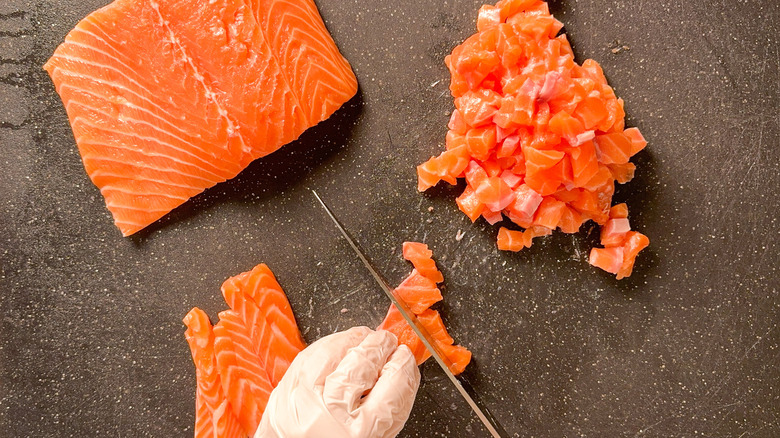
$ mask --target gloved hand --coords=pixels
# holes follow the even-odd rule
[[[319,339],[299,353],[272,394],[254,438],[393,438],[399,433],[409,416],[420,381],[420,374],[411,351],[404,345],[398,346],[396,336],[386,331],[374,331],[365,327],[358,327]]]

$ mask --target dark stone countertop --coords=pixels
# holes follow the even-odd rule
[[[213,317],[225,307],[218,288],[224,279],[262,262],[269,263],[287,292],[307,341],[358,324],[376,326],[389,304],[310,196],[309,187],[318,189],[391,281],[400,281],[410,268],[399,256],[403,240],[425,241],[432,247],[446,278],[444,317],[455,339],[475,353],[467,376],[508,430],[521,436],[661,436],[780,437],[780,298],[778,294],[780,121],[780,4],[776,1],[552,1],[551,8],[566,27],[578,60],[596,58],[626,106],[629,126],[639,126],[650,144],[636,159],[638,177],[618,190],[615,200],[629,202],[632,224],[651,238],[651,247],[640,255],[633,277],[620,282],[585,263],[586,254],[598,238],[594,226],[574,235],[557,233],[516,255],[495,250],[496,228],[470,222],[453,204],[454,190],[444,188],[420,196],[415,189],[415,165],[441,150],[452,104],[443,57],[474,30],[479,0],[398,1],[318,0],[328,27],[359,78],[362,92],[336,115],[270,157],[256,161],[237,178],[211,189],[134,238],[120,238],[100,195],[84,173],[63,107],[41,66],[75,23],[106,0],[1,0],[0,5],[0,281],[0,437],[191,436],[196,380],[180,320],[193,305],[202,307]],[[425,364],[418,400],[403,437],[480,437],[486,435],[434,364]]]

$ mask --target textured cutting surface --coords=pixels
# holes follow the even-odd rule
[[[479,1],[431,1],[317,0],[329,30],[361,81],[361,93],[326,122],[305,133],[300,140],[251,165],[235,179],[214,188],[132,239],[119,238],[100,195],[84,173],[64,109],[41,66],[78,20],[105,3],[99,0],[0,0],[0,267],[0,383],[0,436],[192,436],[195,377],[180,319],[196,304],[214,319],[225,304],[217,289],[224,279],[265,261],[285,288],[307,343],[335,330],[380,323],[389,304],[317,205],[307,188],[316,188],[391,281],[397,284],[409,271],[400,254],[400,244],[409,239],[429,244],[447,280],[442,315],[452,335],[475,354],[466,374],[509,431],[524,436],[685,436],[774,437],[780,435],[780,314],[777,213],[780,209],[779,35],[780,4],[771,0],[744,2],[552,1],[552,11],[565,25],[578,60],[598,59],[617,93],[625,99],[629,125],[640,127],[650,144],[637,158],[637,178],[618,189],[615,202],[628,200],[632,219],[654,242],[639,258],[632,278],[618,282],[586,265],[586,250],[598,242],[597,230],[542,239],[525,253],[499,254],[491,227],[472,224],[453,204],[454,190],[417,194],[414,166],[441,149],[452,104],[443,57],[474,30]],[[479,427],[434,364],[427,364],[416,407],[402,437],[482,437]]]

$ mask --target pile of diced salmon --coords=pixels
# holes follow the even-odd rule
[[[533,238],[548,235],[557,228],[566,233],[575,233],[589,219],[602,226],[602,248],[594,248],[590,255],[590,263],[622,278],[630,276],[637,253],[650,244],[647,237],[630,229],[626,204],[610,207],[616,183],[624,184],[633,178],[636,166],[628,160],[647,144],[637,128],[625,128],[623,101],[617,98],[596,61],[586,60],[580,65],[575,62],[571,47],[565,35],[557,35],[564,25],[550,14],[547,3],[539,0],[501,0],[495,6],[485,5],[480,9],[477,24],[478,32],[467,39],[444,59],[451,73],[451,90],[456,107],[451,116],[446,137],[446,151],[418,166],[418,190],[424,191],[442,181],[455,185],[459,178],[465,178],[466,188],[456,201],[460,209],[474,222],[481,217],[492,224],[508,219],[523,230],[500,227],[497,246],[503,250],[517,251],[531,246]]]

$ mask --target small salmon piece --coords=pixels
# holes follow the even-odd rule
[[[518,13],[525,11],[541,3],[539,0],[502,0],[497,3],[496,7],[500,9],[500,18],[502,22],[505,22],[508,18],[513,16]]]
[[[515,100],[511,96],[502,98],[501,104],[492,121],[498,127],[502,129],[515,129],[521,125],[514,121],[515,113]]]
[[[601,228],[600,237],[601,244],[606,247],[621,245],[626,237],[628,232],[631,230],[628,218],[612,218],[607,221],[605,225]]]
[[[588,59],[582,63],[581,68],[582,73],[587,77],[593,80],[598,85],[606,85],[607,81],[605,76],[601,67],[596,60]]]
[[[475,222],[481,215],[485,208],[484,204],[481,203],[477,197],[475,191],[471,186],[467,186],[463,193],[455,200],[460,210],[467,215],[472,222]]]
[[[581,189],[575,188],[568,189],[562,188],[555,192],[552,196],[556,199],[567,204],[567,205],[579,198]]]
[[[466,144],[471,155],[474,159],[484,160],[488,158],[497,144],[495,126],[485,126],[487,127],[475,128],[470,129],[466,135]]]
[[[499,166],[501,173],[505,171],[512,170],[517,164],[520,159],[516,156],[511,156],[509,157],[504,157],[496,158],[495,161]],[[501,176],[501,174],[498,175]]]
[[[537,210],[544,198],[530,187],[526,184],[521,184],[515,191],[515,201],[507,207],[510,214],[510,218],[521,226],[526,223],[530,225]],[[518,223],[515,219],[519,219],[522,223]]]
[[[552,168],[554,166],[564,157],[565,153],[561,151],[553,150],[540,150],[530,147],[523,149],[524,156],[526,157],[526,170],[528,174],[536,173],[543,170]]]
[[[465,123],[472,127],[478,127],[486,124],[490,122],[497,111],[501,101],[501,95],[491,90],[482,89],[478,91],[469,91],[462,96],[456,99],[456,106]]]
[[[548,14],[534,14],[526,12],[527,13],[518,13],[506,19],[507,23],[512,25],[518,31],[532,36],[537,39],[546,38],[554,38],[557,33],[563,28],[563,24]]]
[[[541,86],[529,78],[522,85],[515,96],[513,101],[514,105],[514,114],[511,120],[520,125],[529,125],[532,123],[534,115],[536,111],[536,103],[541,90]]]
[[[607,165],[614,178],[618,183],[623,184],[629,182],[633,179],[635,175],[636,165],[630,162],[622,164],[613,164]]]
[[[472,358],[472,353],[464,347],[459,345],[445,344],[436,344],[450,362],[449,369],[455,375],[462,373],[470,362]]]
[[[604,164],[623,164],[627,163],[630,157],[632,144],[630,139],[622,133],[598,134],[593,141],[598,150],[599,157],[599,161]]]
[[[548,129],[548,126],[552,116],[549,103],[547,102],[540,102],[537,106],[537,110],[534,116],[534,127],[538,130],[548,135],[555,134]],[[558,143],[560,136],[556,134],[554,142]]]
[[[606,105],[602,99],[594,96],[591,96],[586,98],[578,105],[574,114],[573,115],[581,121],[586,129],[592,129],[609,116]]]
[[[600,164],[599,169],[593,177],[585,184],[581,187],[587,190],[596,191],[601,188],[613,182],[613,176],[610,170],[607,166],[601,165]]]
[[[449,129],[445,137],[445,141],[446,149],[449,150],[454,149],[460,146],[466,146],[465,134],[460,134]]]
[[[520,141],[519,135],[511,135],[505,138],[497,149],[496,154],[497,157],[509,157],[513,156],[519,145]]]
[[[480,202],[486,206],[486,208],[492,212],[500,212],[515,200],[515,195],[512,189],[504,180],[499,177],[490,177],[476,188],[476,195]]]
[[[496,126],[496,135],[497,141],[498,143],[502,143],[506,138],[514,134],[515,134],[516,130],[514,127],[510,128],[503,128],[497,125]]]
[[[572,169],[573,183],[575,187],[584,187],[595,175],[599,170],[599,166],[596,154],[595,148],[592,142],[586,142],[575,148],[566,149],[569,156]]]
[[[563,172],[563,165],[559,166],[556,164],[553,168],[537,171],[533,173],[527,171],[524,181],[527,185],[543,196],[549,196],[556,192],[561,186],[563,182],[562,176]],[[525,163],[528,167],[528,162]]]
[[[545,197],[539,206],[534,216],[533,225],[542,226],[549,229],[554,229],[558,227],[562,216],[566,208],[566,204],[551,197]]]
[[[565,112],[558,112],[549,121],[548,127],[551,132],[555,133],[564,138],[571,139],[576,139],[578,135],[584,133],[586,129],[581,121]],[[577,142],[575,141],[569,141],[570,144]]]
[[[449,130],[461,135],[465,135],[470,127],[459,110],[455,109],[452,113],[448,126]]]
[[[465,177],[467,182],[469,186],[475,189],[481,185],[488,177],[488,175],[484,168],[479,164],[476,161],[472,160],[467,167],[465,171]]]
[[[582,216],[578,211],[573,208],[566,206],[562,213],[561,217],[559,221],[558,226],[562,232],[569,233],[574,233],[578,232],[583,222]]]
[[[450,59],[450,70],[455,72],[462,77],[465,82],[468,91],[477,89],[481,83],[501,61],[495,52],[476,49],[475,46],[479,46],[479,35],[475,34],[454,50]],[[465,95],[465,93],[458,94],[451,88],[455,96]],[[463,90],[459,87],[458,91]]]
[[[620,269],[623,265],[623,248],[618,246],[619,247],[599,248],[593,248],[590,253],[589,262],[592,265],[613,274],[617,274]]]
[[[643,234],[635,231],[630,231],[623,246],[623,262],[617,274],[616,279],[620,280],[631,275],[636,258],[639,252],[648,246],[649,246],[649,238]]]
[[[505,169],[500,176],[500,177],[510,188],[514,190],[521,184],[523,180],[522,176],[517,175],[513,173],[510,169]]]
[[[482,162],[482,166],[489,177],[498,177],[503,170],[503,168],[498,160],[492,158]]]
[[[484,31],[491,27],[498,26],[501,22],[501,11],[498,7],[490,5],[483,5],[480,9],[478,15],[477,24],[477,28],[479,32]]]
[[[577,135],[573,138],[566,138],[572,147],[577,147],[587,142],[589,142],[595,139],[595,131],[589,130]]]
[[[628,218],[628,208],[626,203],[620,203],[622,204],[617,204],[611,207],[609,213],[609,218]]]
[[[418,191],[423,192],[431,187],[435,186],[442,179],[437,175],[438,167],[435,161],[435,157],[431,157],[429,160],[417,166],[418,182]]]
[[[394,294],[396,298],[402,300],[409,305],[410,309],[416,314],[421,313],[437,302],[441,301],[443,297],[437,286],[435,281],[423,275],[415,268],[412,272],[399,286],[394,289]],[[437,269],[434,264],[433,269]],[[439,275],[442,274],[436,270]]]
[[[462,145],[446,151],[445,151],[434,160],[438,177],[453,185],[457,184],[457,178],[463,177],[464,172],[471,160],[468,149],[466,145]]]
[[[432,258],[432,251],[425,244],[414,242],[404,242],[403,247],[403,258],[411,262],[419,273],[435,283],[439,283],[443,282],[443,275],[438,269],[435,262]]]
[[[561,82],[562,76],[560,72],[556,70],[551,70],[546,73],[540,90],[538,99],[543,102],[546,102],[551,100],[557,95],[558,91],[558,86]]]
[[[490,225],[494,225],[499,222],[503,221],[503,216],[500,211],[496,212],[487,208],[483,210],[481,215]]]
[[[609,115],[598,127],[599,130],[606,132],[622,132],[625,125],[625,116],[623,100],[621,99],[614,98],[614,92],[608,85],[603,87],[603,90],[608,89],[612,96],[605,101]]]
[[[425,309],[425,310],[415,314],[428,332],[437,342],[439,347],[442,345],[454,345],[454,339],[449,334],[439,312],[431,309]]]
[[[593,213],[599,210],[597,195],[593,192],[589,190],[583,189],[579,191],[579,197],[570,203],[570,205],[577,210],[582,213]]]
[[[623,133],[630,138],[631,142],[631,146],[630,155],[632,156],[645,148],[647,144],[647,142],[644,137],[638,129],[634,127],[623,130]]]
[[[523,176],[527,174],[526,163],[526,162],[524,158],[521,153],[517,159],[516,163],[511,169],[512,172],[517,175],[521,175]]]
[[[523,232],[508,229],[504,227],[500,227],[498,232],[497,245],[499,250],[510,251],[517,252],[525,248],[523,236]]]

